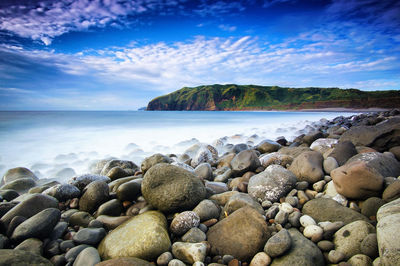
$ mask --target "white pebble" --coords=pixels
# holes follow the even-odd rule
[[[315,220],[310,216],[308,215],[304,215],[300,217],[300,223],[303,227],[307,227],[309,225],[316,225],[316,224]]]
[[[280,205],[280,210],[281,210],[289,214],[293,212],[293,208],[289,203],[285,202]]]
[[[310,225],[306,226],[303,232],[304,236],[308,238],[319,238],[323,233],[323,229],[320,227],[316,225]]]

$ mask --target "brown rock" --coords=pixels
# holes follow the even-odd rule
[[[382,198],[384,200],[388,202],[392,201],[396,199],[400,198],[400,181],[395,181],[386,188],[383,193]]]
[[[389,152],[393,153],[398,161],[400,161],[400,146],[394,146],[396,147],[392,147],[389,151]]]
[[[323,164],[323,156],[318,152],[312,151],[304,152],[295,158],[292,164],[288,169],[294,173],[297,177],[298,181],[306,181],[310,183],[314,183],[320,180],[324,177]]]
[[[149,262],[138,258],[132,257],[125,257],[123,258],[117,258],[104,261],[103,261],[99,263],[95,265],[97,266],[155,266]]]
[[[357,151],[353,143],[349,141],[344,141],[337,144],[332,152],[331,152],[329,156],[335,158],[339,165],[340,166],[344,165],[348,159],[357,154]]]

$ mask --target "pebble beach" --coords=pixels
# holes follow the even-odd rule
[[[146,157],[139,166],[132,161],[117,159],[104,159],[93,162],[88,173],[69,177],[65,183],[38,178],[31,169],[20,167],[8,169],[0,181],[0,265],[158,265],[162,266],[207,265],[251,266],[280,265],[400,265],[400,110],[395,109],[324,120],[308,126],[293,141],[283,138],[265,139],[233,144],[225,137],[210,143],[195,143],[180,154],[156,153]]]

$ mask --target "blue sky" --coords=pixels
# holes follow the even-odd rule
[[[152,98],[188,86],[231,83],[301,87],[310,86],[352,88],[367,90],[400,89],[400,1],[374,0],[241,0],[199,1],[179,0],[57,0],[1,0],[0,5],[0,110],[133,110],[146,105]]]

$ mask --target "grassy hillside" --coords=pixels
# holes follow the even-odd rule
[[[400,107],[400,91],[396,90],[388,91],[362,91],[355,89],[323,88],[317,88],[313,87],[305,88],[290,88],[274,86],[240,85],[229,84],[225,85],[217,85],[200,86],[192,88],[186,87],[172,93],[158,97],[149,102],[146,110],[251,110],[292,109],[344,107],[349,108],[369,108],[373,107],[388,108]]]

